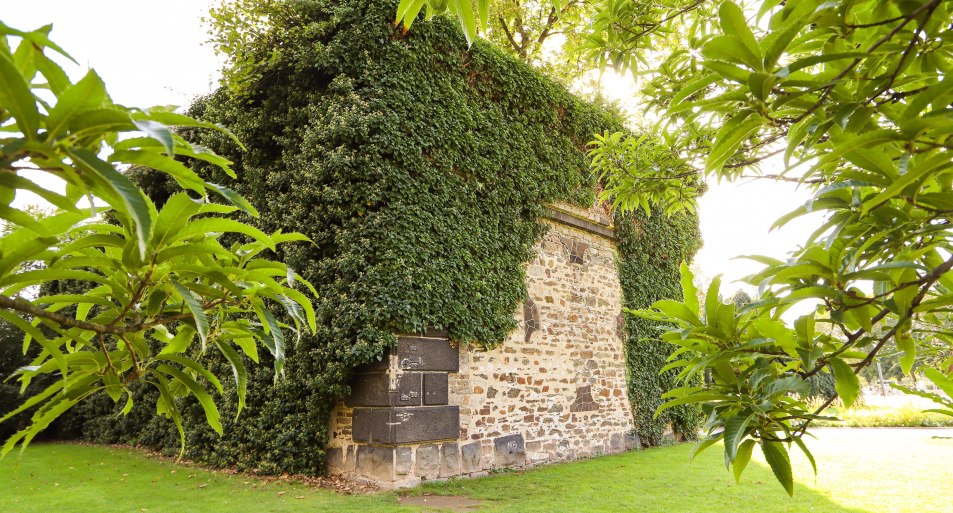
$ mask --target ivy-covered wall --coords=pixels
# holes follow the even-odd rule
[[[355,366],[381,358],[396,333],[445,328],[456,342],[498,345],[515,326],[513,314],[525,297],[524,266],[546,227],[539,221],[545,204],[562,201],[591,206],[594,186],[584,151],[593,133],[621,129],[621,120],[607,111],[581,102],[553,82],[481,41],[469,49],[458,29],[447,19],[417,24],[407,36],[392,26],[395,1],[342,0],[296,2],[297,24],[284,27],[261,53],[260,79],[237,96],[221,90],[195,103],[192,114],[227,126],[248,146],[243,153],[219,133],[190,132],[185,135],[235,160],[241,178],[231,184],[254,203],[261,213],[260,226],[267,230],[302,231],[314,244],[298,244],[280,256],[318,287],[318,332],[290,344],[285,377],[275,383],[268,362],[257,366],[244,413],[235,420],[230,395],[221,399],[226,434],[222,439],[206,428],[198,405],[189,412],[188,455],[205,463],[269,472],[322,473],[329,414],[336,398],[346,393],[347,376]],[[619,220],[621,265],[626,301],[635,308],[656,297],[674,297],[679,259],[690,258],[699,239],[693,218],[673,222],[656,216],[649,220]],[[141,402],[128,417],[118,418],[111,403],[100,401],[88,405],[73,421],[87,438],[98,441],[136,443],[171,451],[179,449],[175,429]],[[635,343],[648,334],[645,326],[629,318],[631,385],[645,441],[656,441],[659,422],[650,421],[658,395],[668,382],[655,374],[666,354],[658,342]],[[147,175],[139,179],[154,196],[162,196],[168,185]],[[676,413],[675,421],[688,426],[689,416]]]
[[[655,301],[682,297],[679,270],[680,262],[690,262],[701,245],[701,236],[697,216],[685,214],[670,218],[658,213],[650,217],[640,211],[624,217],[616,215],[619,240],[619,277],[623,292],[624,307],[630,309],[648,308]],[[626,313],[627,340],[626,345],[629,397],[633,407],[636,429],[644,444],[656,445],[664,442],[663,434],[668,426],[686,438],[693,439],[700,421],[700,409],[696,406],[681,406],[668,409],[657,418],[653,419],[655,411],[664,401],[661,396],[673,387],[678,370],[672,370],[660,375],[659,370],[666,365],[673,347],[660,339],[660,327],[657,323]]]

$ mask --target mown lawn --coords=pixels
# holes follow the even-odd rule
[[[739,486],[724,469],[719,448],[712,448],[690,464],[687,460],[689,445],[660,448],[547,467],[521,473],[504,473],[487,478],[436,483],[413,490],[411,494],[459,495],[481,500],[478,512],[705,512],[720,513],[741,512],[914,513],[953,512],[953,429],[827,429],[818,431],[819,439],[811,443],[821,468],[816,480],[804,458],[794,458],[798,483],[794,499],[787,497],[764,464],[752,464]],[[137,451],[63,444],[36,444],[18,462],[15,453],[0,462],[0,513],[56,512],[352,512],[373,513],[433,511],[399,504],[396,492],[352,497],[296,484],[263,481],[248,476],[218,473],[151,458]]]

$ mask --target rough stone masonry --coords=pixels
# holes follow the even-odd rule
[[[626,384],[620,287],[616,263],[616,246],[610,218],[599,205],[587,210],[558,204],[550,209],[547,221],[551,228],[536,249],[536,257],[526,265],[526,284],[529,298],[515,314],[521,325],[501,346],[490,351],[456,346],[439,332],[402,336],[386,361],[359,370],[355,377],[351,396],[337,406],[331,421],[332,438],[328,450],[329,472],[391,488],[416,485],[422,481],[468,475],[483,475],[494,469],[528,466],[618,452],[637,446]]]

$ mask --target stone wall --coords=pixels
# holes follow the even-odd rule
[[[481,475],[495,468],[520,467],[623,451],[639,444],[630,434],[633,429],[631,407],[627,397],[622,335],[621,295],[616,264],[615,245],[608,215],[598,207],[587,210],[560,205],[549,212],[550,229],[537,248],[537,256],[526,265],[528,300],[515,314],[521,325],[500,347],[487,351],[463,347],[459,352],[459,372],[449,372],[448,405],[459,406],[459,437],[416,444],[390,445],[355,443],[352,434],[352,409],[341,403],[332,417],[332,441],[329,447],[329,472],[390,486],[411,486],[423,480],[465,475]],[[398,363],[390,362],[396,376],[403,372]]]

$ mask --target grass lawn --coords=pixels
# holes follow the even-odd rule
[[[456,495],[482,500],[476,512],[718,512],[798,512],[855,513],[953,512],[953,429],[845,429],[817,430],[819,439],[811,442],[821,470],[816,480],[803,457],[795,457],[796,497],[788,498],[764,464],[754,460],[739,486],[723,467],[720,449],[715,446],[689,465],[689,445],[666,447],[546,467],[521,473],[505,473],[487,478],[434,483],[409,492],[415,494]],[[373,513],[435,511],[398,504],[396,492],[352,497],[284,482],[268,482],[245,476],[214,472],[154,459],[132,450],[60,444],[36,444],[18,461],[14,453],[0,463],[0,513],[54,512],[352,512]]]

